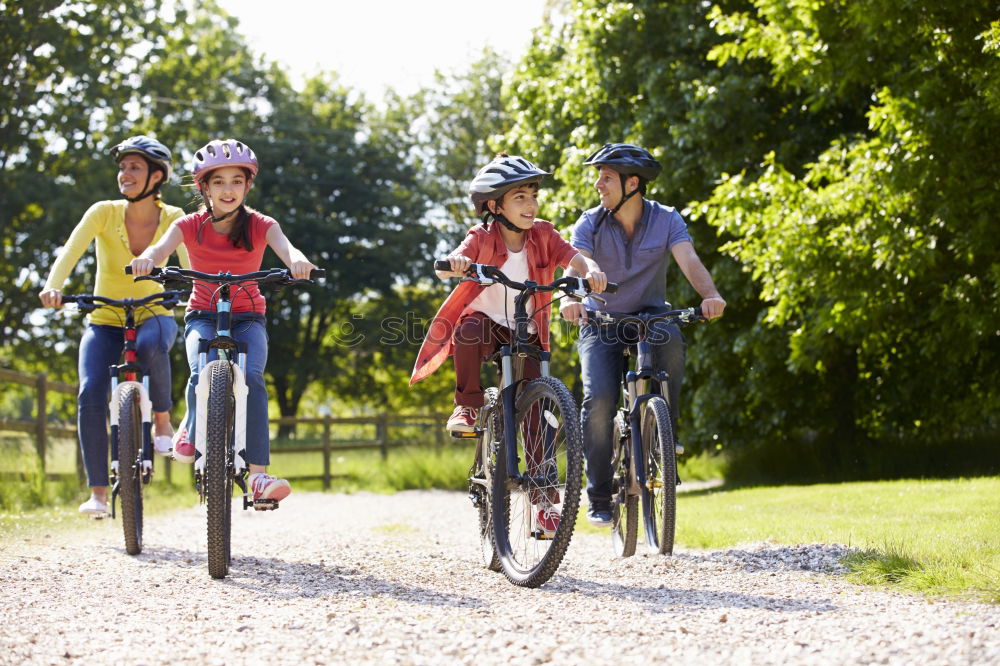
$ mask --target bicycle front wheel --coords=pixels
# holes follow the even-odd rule
[[[477,443],[475,461],[470,476],[470,493],[474,494],[479,520],[479,537],[483,564],[492,571],[501,571],[500,561],[495,547],[490,497],[492,489],[492,478],[495,470],[497,449],[501,438],[501,427],[499,407],[499,392],[497,388],[488,388],[485,392],[485,404],[479,413],[479,425],[483,433]]]
[[[641,422],[642,449],[645,461],[646,481],[642,489],[643,511],[647,544],[660,554],[671,554],[673,550],[676,518],[676,450],[668,407],[663,397],[655,397],[647,400]]]
[[[505,433],[497,455],[497,465],[493,480],[492,506],[495,542],[504,574],[512,584],[527,587],[536,587],[546,582],[556,571],[569,544],[575,525],[579,504],[582,470],[582,440],[578,409],[568,389],[559,381],[549,376],[528,381],[517,398],[514,419],[516,433]],[[506,447],[516,445],[517,468],[508,469]]]
[[[141,454],[142,450],[142,424],[140,408],[141,393],[136,385],[127,385],[120,393],[118,408],[118,484],[126,552],[131,555],[136,555],[142,552],[143,511]]]
[[[630,492],[630,455],[631,439],[629,433],[629,425],[620,411],[614,419],[614,446],[612,456],[613,483],[612,493],[612,523],[611,530],[613,550],[618,557],[629,557],[635,554],[637,540],[638,510],[639,496]]]
[[[218,579],[223,578],[227,575],[231,558],[230,551],[235,409],[232,369],[228,361],[218,360],[208,364],[203,371],[203,380],[210,381],[209,388],[205,450],[205,490],[207,510],[207,534],[208,566],[210,577]]]

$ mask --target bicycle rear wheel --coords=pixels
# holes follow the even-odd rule
[[[205,490],[207,510],[207,534],[208,566],[210,577],[218,579],[223,578],[227,575],[231,559],[230,548],[233,476],[234,426],[235,411],[232,370],[229,361],[217,360],[208,364],[203,371],[202,378],[210,382],[209,388],[205,450]]]
[[[620,411],[615,417],[613,435],[615,439],[612,455],[613,484],[612,507],[612,542],[615,554],[620,557],[629,557],[635,554],[637,540],[638,508],[639,496],[629,493],[629,448],[631,444],[628,425]]]
[[[660,554],[672,554],[675,532],[676,510],[676,450],[668,407],[663,397],[655,397],[647,400],[641,423],[642,448],[646,466],[646,483],[642,490],[644,519],[647,545]]]
[[[485,404],[479,413],[479,425],[483,433],[477,443],[475,460],[470,476],[470,493],[474,494],[479,518],[479,534],[482,559],[485,566],[492,571],[500,571],[501,567],[494,540],[491,506],[492,479],[495,469],[498,444],[501,438],[501,426],[499,408],[499,392],[497,388],[488,388],[485,392]]]
[[[143,511],[141,457],[142,445],[142,425],[140,407],[141,392],[136,385],[127,385],[120,393],[118,408],[118,484],[126,552],[131,555],[136,555],[142,552]]]
[[[496,471],[493,478],[492,509],[495,542],[504,574],[512,584],[527,587],[536,587],[546,582],[556,571],[570,542],[578,512],[582,471],[582,440],[578,409],[568,389],[559,381],[549,376],[528,381],[517,398],[514,418],[516,433],[505,434],[498,451]],[[507,470],[506,447],[513,438],[519,469]],[[561,504],[561,514],[557,519],[547,512]]]

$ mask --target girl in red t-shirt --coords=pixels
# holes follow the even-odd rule
[[[289,268],[296,279],[307,279],[315,266],[288,240],[275,220],[247,207],[244,201],[260,168],[254,152],[242,142],[229,139],[211,141],[195,153],[193,167],[195,185],[204,203],[202,209],[176,221],[158,243],[145,251],[131,263],[134,275],[146,275],[174,251],[182,241],[186,246],[192,269],[201,272],[243,274],[260,270],[265,246],[269,246]],[[265,303],[255,283],[250,283],[235,292],[232,303],[233,338],[248,344],[246,376],[248,387],[246,455],[250,473],[249,481],[254,499],[271,499],[279,501],[290,493],[289,483],[266,474],[269,456],[268,399],[263,374],[267,357],[267,337],[264,324]],[[191,374],[187,389],[187,417],[173,439],[174,458],[182,462],[194,462],[195,388],[198,382],[198,348],[200,339],[214,337],[216,314],[210,285],[196,283],[185,319],[185,342]]]

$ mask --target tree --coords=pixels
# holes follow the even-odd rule
[[[998,331],[998,259],[992,212],[997,204],[996,134],[998,73],[995,6],[988,2],[939,3],[838,2],[815,3],[755,2],[757,12],[716,17],[720,31],[731,40],[715,52],[716,58],[761,59],[771,68],[776,87],[797,90],[806,98],[836,102],[858,87],[863,88],[868,128],[833,139],[799,175],[785,166],[777,155],[767,156],[762,173],[729,175],[702,207],[709,220],[735,239],[722,249],[744,265],[768,306],[761,325],[784,336],[784,361],[794,375],[814,389],[804,423],[849,458],[863,445],[873,441],[967,438],[998,429],[1000,337]],[[767,434],[789,437],[779,423],[768,423]],[[778,398],[764,382],[756,388]]]

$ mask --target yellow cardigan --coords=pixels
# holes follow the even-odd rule
[[[111,299],[140,298],[162,291],[163,287],[158,283],[151,281],[134,282],[132,276],[124,274],[124,268],[135,257],[130,250],[125,223],[126,200],[100,201],[90,207],[73,231],[51,270],[43,289],[60,289],[92,241],[96,239],[97,269],[93,293]],[[156,243],[174,221],[184,215],[183,209],[157,202],[160,209],[160,221],[151,243]],[[118,308],[100,308],[89,316],[90,323],[100,325],[123,326],[124,312]],[[163,308],[156,306],[136,312],[136,324],[152,316],[172,314]],[[186,250],[183,244],[176,250],[182,267],[190,267]]]

